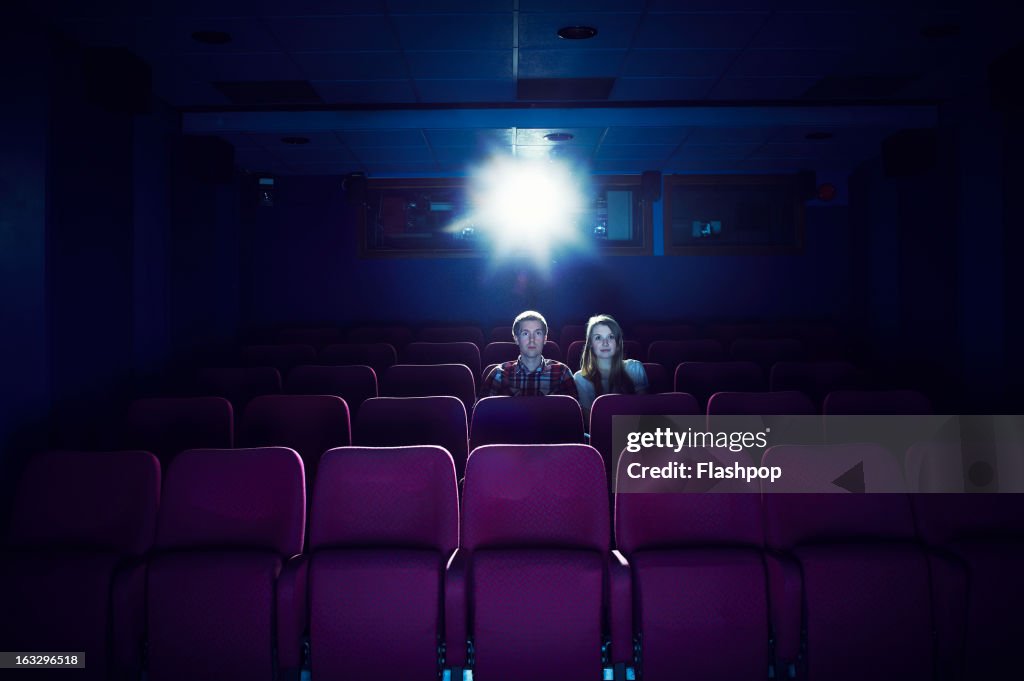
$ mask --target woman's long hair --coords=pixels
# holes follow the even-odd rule
[[[631,394],[635,393],[635,387],[625,368],[623,360],[624,346],[622,331],[620,325],[611,317],[607,315],[595,315],[588,320],[581,364],[582,375],[594,384],[596,396],[603,394],[602,377],[593,353],[592,340],[592,331],[596,325],[607,325],[616,340],[616,350],[611,359],[611,365],[608,380],[608,393]]]

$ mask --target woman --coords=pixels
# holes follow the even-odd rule
[[[632,359],[623,360],[623,342],[621,326],[609,315],[597,315],[590,318],[587,325],[585,343],[582,356],[581,369],[574,374],[580,404],[583,409],[585,422],[589,422],[589,411],[597,396],[610,393],[631,394],[646,394],[648,387],[648,379],[642,363]]]

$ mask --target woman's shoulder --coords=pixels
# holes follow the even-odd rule
[[[633,381],[635,383],[642,383],[646,385],[647,379],[646,371],[642,362],[634,359],[623,359],[624,369]]]

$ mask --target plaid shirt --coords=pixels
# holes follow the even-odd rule
[[[493,369],[484,380],[480,390],[480,397],[503,395],[508,396],[531,396],[561,394],[577,397],[577,390],[571,369],[563,363],[541,357],[541,364],[535,371],[529,372],[519,359],[503,363]]]

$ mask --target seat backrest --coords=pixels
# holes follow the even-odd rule
[[[660,340],[673,341],[695,339],[697,332],[696,326],[689,324],[638,324],[633,327],[629,335],[641,343],[644,347],[648,347],[652,342]]]
[[[353,328],[348,335],[348,342],[355,344],[374,344],[383,343],[390,344],[399,351],[414,339],[412,332],[407,326],[391,325],[393,326],[368,326]]]
[[[326,346],[320,353],[319,362],[325,365],[339,366],[350,365],[363,365],[371,367],[379,378],[387,367],[397,363],[397,353],[395,347],[386,343],[378,343],[362,344],[347,343]]]
[[[754,362],[684,362],[675,368],[674,389],[678,392],[685,392],[693,395],[702,409],[706,407],[708,400],[713,393],[724,391],[741,391],[746,392],[761,391],[767,388],[763,370]]]
[[[197,390],[200,395],[210,395],[222,397],[229,400],[236,414],[240,414],[249,400],[260,395],[281,393],[282,383],[280,372],[275,367],[247,367],[245,368],[204,368],[197,371]]]
[[[418,445],[434,445],[442,447],[451,454],[460,478],[464,473],[469,450],[467,411],[459,399],[449,396],[432,396],[428,397],[382,397],[366,400],[356,417],[353,432],[353,444],[362,447],[388,447]]]
[[[725,351],[721,343],[713,339],[690,339],[686,340],[656,340],[649,344],[646,361],[661,364],[670,372],[674,371],[677,365],[684,362],[714,362],[726,360]]]
[[[488,339],[488,343],[493,342],[506,342],[513,338],[513,326],[498,326],[491,329]]]
[[[730,358],[735,361],[754,361],[767,373],[777,361],[798,360],[803,357],[803,344],[796,338],[737,338],[730,346]]]
[[[140,449],[155,453],[164,467],[181,450],[196,448],[229,448],[233,446],[234,413],[230,402],[222,397],[198,397],[194,398],[148,398],[136,400],[130,404],[125,424],[124,446],[131,449]]]
[[[644,362],[643,365],[648,378],[648,392],[654,394],[673,392],[672,380],[672,376],[663,365],[656,363]]]
[[[534,397],[515,397],[501,396],[487,397],[478,401],[473,411],[470,434],[471,450],[483,445],[494,444],[533,444],[584,443],[584,432],[582,414],[579,404],[573,397],[565,395],[549,395]]]
[[[377,375],[371,367],[362,365],[332,366],[306,365],[296,367],[290,371],[285,380],[284,392],[293,395],[333,395],[344,399],[352,414],[356,413],[363,402],[367,399],[378,396]]]
[[[420,330],[416,337],[416,341],[433,343],[446,342],[471,342],[481,349],[485,345],[483,332],[479,327],[471,326],[453,326],[451,327],[426,327]]]
[[[586,329],[586,325],[569,324],[562,327],[557,341],[560,348],[568,348],[573,341],[580,340],[585,340]]]
[[[771,369],[769,386],[771,391],[799,390],[812,399],[819,406],[829,392],[839,389],[856,388],[863,384],[863,376],[851,362],[837,360],[835,361],[778,361]]]
[[[411,365],[399,364],[388,368],[384,374],[380,387],[381,397],[422,397],[438,395],[448,395],[458,398],[465,406],[467,414],[471,413],[476,397],[476,378],[465,364]]]
[[[828,415],[926,415],[934,413],[927,397],[918,391],[910,390],[839,390],[828,393],[823,402],[823,414]]]
[[[772,392],[716,392],[708,399],[707,410],[708,415],[812,415],[817,413],[815,406],[807,396],[797,390]]]
[[[465,342],[445,342],[435,343],[415,342],[409,344],[402,354],[402,364],[463,364],[470,368],[473,376],[479,375],[481,368],[481,355],[478,346],[473,343]]]
[[[303,461],[307,484],[315,480],[320,457],[327,449],[351,445],[351,427],[348,407],[342,398],[332,395],[270,395],[254,398],[245,409],[239,427],[239,447],[288,447],[297,451]]]
[[[242,348],[242,360],[245,365],[254,367],[267,366],[273,366],[284,376],[293,366],[312,363],[316,358],[316,350],[312,345],[302,344],[282,344],[280,345],[250,345]]]

